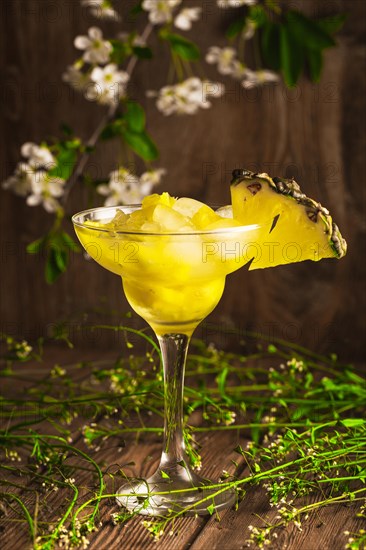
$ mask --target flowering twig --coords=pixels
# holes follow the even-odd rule
[[[107,112],[102,119],[87,141],[85,148],[77,163],[73,172],[66,184],[64,190],[64,194],[61,200],[62,204],[66,204],[70,191],[79,180],[82,175],[91,153],[95,147],[104,129],[109,122],[113,120],[119,108],[119,102],[110,106]],[[131,77],[139,58],[134,54],[129,61],[125,72]],[[148,22],[141,36],[142,40],[147,41],[153,29],[153,25]]]

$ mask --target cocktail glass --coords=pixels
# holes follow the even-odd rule
[[[202,515],[228,507],[235,502],[235,491],[209,487],[212,482],[196,474],[190,467],[186,453],[183,432],[183,393],[185,362],[190,338],[197,325],[216,307],[223,293],[226,275],[240,268],[250,260],[257,249],[256,241],[260,227],[256,225],[225,227],[209,231],[173,232],[158,233],[139,231],[114,230],[103,225],[109,223],[120,210],[129,215],[141,206],[95,208],[73,215],[73,222],[77,236],[88,254],[102,266],[121,277],[125,294],[131,306],[153,329],[158,339],[162,355],[164,374],[164,396],[165,412],[163,446],[160,463],[154,474],[145,480],[130,481],[119,489],[118,502],[129,510],[145,515],[156,516],[184,510],[189,514]]]

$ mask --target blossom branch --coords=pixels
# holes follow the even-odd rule
[[[65,205],[71,190],[80,178],[89,159],[92,150],[96,145],[104,128],[115,116],[119,106],[119,102],[110,106],[108,110],[88,140],[86,144],[85,150],[79,159],[72,174],[65,185],[63,196],[61,200],[62,204]],[[131,76],[135,68],[139,58],[135,55],[130,59],[126,69],[126,73]],[[142,41],[147,41],[153,29],[153,25],[148,22],[141,36]]]

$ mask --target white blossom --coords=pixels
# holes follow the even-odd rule
[[[90,74],[90,78],[93,85],[88,87],[84,96],[89,100],[108,105],[113,105],[117,104],[121,97],[125,96],[126,87],[130,77],[126,71],[120,71],[116,64],[108,64],[103,68],[99,67],[95,67]]]
[[[54,176],[50,176],[47,171],[41,170],[35,172],[31,184],[31,194],[28,196],[26,201],[29,206],[34,206],[42,204],[46,211],[50,212],[54,212],[59,208],[59,204],[56,199],[63,195],[64,191],[65,180]]]
[[[56,166],[56,161],[53,155],[46,145],[40,146],[34,143],[28,142],[21,147],[21,153],[27,162],[19,162],[13,175],[3,182],[2,187],[8,189],[21,196],[26,197],[26,201],[29,206],[33,206],[42,204],[48,212],[54,212],[60,207],[57,199],[63,195],[64,191],[65,180],[51,175],[50,176],[49,171]]]
[[[66,71],[63,73],[62,77],[63,81],[71,85],[75,89],[81,92],[87,89],[91,82],[90,75],[87,73],[83,73],[80,69],[73,65],[67,67]]]
[[[137,204],[141,202],[143,196],[141,192],[139,178],[128,170],[122,167],[110,173],[109,183],[100,185],[97,188],[98,193],[107,197],[104,204],[106,206],[113,206],[121,204]]]
[[[219,73],[224,74],[232,74],[234,66],[234,63],[236,59],[237,53],[235,49],[230,47],[221,48],[216,46],[211,46],[209,49],[205,59],[207,63],[213,64],[217,64],[217,68]]]
[[[32,186],[32,178],[35,171],[26,163],[20,162],[17,166],[14,174],[5,180],[2,184],[3,189],[9,190],[13,191],[16,195],[24,197],[30,193]]]
[[[140,190],[143,196],[145,196],[151,193],[152,189],[156,186],[160,184],[162,178],[166,173],[166,169],[158,169],[154,170],[150,170],[143,173],[140,178]]]
[[[192,22],[197,21],[201,14],[203,8],[197,7],[191,8],[185,8],[181,10],[174,20],[174,25],[178,28],[182,30],[188,30],[192,28]]]
[[[240,7],[245,5],[249,6],[257,4],[257,0],[217,0],[217,3],[218,7],[223,8],[234,7]]]
[[[21,152],[22,156],[26,158],[30,166],[35,168],[46,167],[49,169],[55,165],[55,159],[50,150],[45,146],[40,146],[32,142],[28,142],[23,144],[21,148]]]
[[[104,64],[108,62],[112,51],[112,46],[110,42],[103,40],[103,35],[101,30],[97,27],[91,27],[88,31],[88,36],[77,36],[75,39],[74,44],[77,49],[84,50],[83,59],[87,62],[93,64]]]
[[[116,21],[120,21],[120,17],[117,12],[113,8],[111,2],[108,0],[81,0],[81,4],[86,7],[90,7],[91,14],[97,18],[102,19],[112,19]]]
[[[172,114],[195,114],[201,108],[205,109],[209,108],[212,104],[208,101],[208,97],[221,97],[224,92],[224,87],[222,84],[208,81],[203,81],[196,77],[192,77],[178,84],[164,87],[158,92],[148,92],[149,97],[157,96],[156,106],[163,114],[168,116]]]
[[[165,169],[150,170],[143,173],[140,178],[124,167],[118,169],[110,173],[109,182],[98,186],[97,189],[98,193],[107,197],[105,201],[105,206],[114,206],[120,204],[136,204],[141,203],[143,197],[151,193],[153,187],[159,185],[162,177],[166,173]]]
[[[278,74],[268,70],[261,70],[253,71],[249,69],[245,70],[244,78],[242,82],[242,86],[246,89],[251,89],[258,86],[273,82],[278,82],[279,78]]]
[[[182,0],[143,0],[142,7],[144,10],[149,12],[149,19],[152,24],[161,24],[172,21],[173,13],[174,8],[180,4]]]

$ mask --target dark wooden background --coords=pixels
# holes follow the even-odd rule
[[[288,2],[313,14],[324,15],[342,11],[350,13],[347,22],[339,37],[339,47],[326,52],[324,73],[320,85],[314,85],[304,78],[296,89],[289,91],[282,84],[246,92],[210,67],[204,68],[208,77],[226,82],[228,93],[210,109],[192,117],[164,117],[158,113],[152,100],[143,99],[142,89],[160,89],[165,82],[167,71],[167,56],[161,51],[152,63],[141,62],[134,75],[133,95],[146,105],[149,128],[161,150],[160,164],[169,170],[161,189],[215,203],[229,201],[228,184],[232,167],[240,166],[298,178],[307,194],[314,196],[330,209],[349,244],[349,254],[340,262],[330,260],[315,264],[309,262],[248,273],[243,270],[230,277],[224,297],[206,327],[197,332],[209,340],[216,339],[222,345],[238,344],[242,335],[227,336],[224,331],[234,326],[240,331],[254,329],[308,345],[317,350],[337,351],[343,359],[363,359],[365,332],[365,94],[365,0],[307,0]],[[77,56],[72,40],[98,21],[89,17],[76,0],[1,0],[1,88],[1,134],[0,163],[2,180],[11,173],[19,159],[19,147],[26,141],[39,141],[58,134],[60,122],[69,123],[82,138],[88,138],[104,112],[100,106],[88,103],[61,81],[61,73]],[[69,323],[71,332],[76,332],[73,322],[86,312],[85,323],[95,320],[122,319],[129,308],[122,294],[120,280],[81,256],[73,257],[69,271],[51,288],[43,281],[43,260],[25,254],[25,245],[40,236],[52,220],[41,208],[28,208],[23,199],[1,190],[0,213],[1,246],[1,330],[30,338],[49,333],[55,323],[62,321]],[[204,53],[209,45],[223,45],[222,31],[229,17],[228,12],[215,8],[216,2],[205,1],[206,16],[194,27]],[[91,161],[97,178],[107,174],[115,166],[118,153],[117,145],[103,145]],[[104,345],[107,341],[98,333],[79,335],[85,345]],[[85,195],[77,190],[73,195],[71,211],[85,208]],[[115,23],[102,23],[106,36],[117,28]],[[125,17],[122,29],[132,25]],[[141,323],[134,316],[133,323]]]

